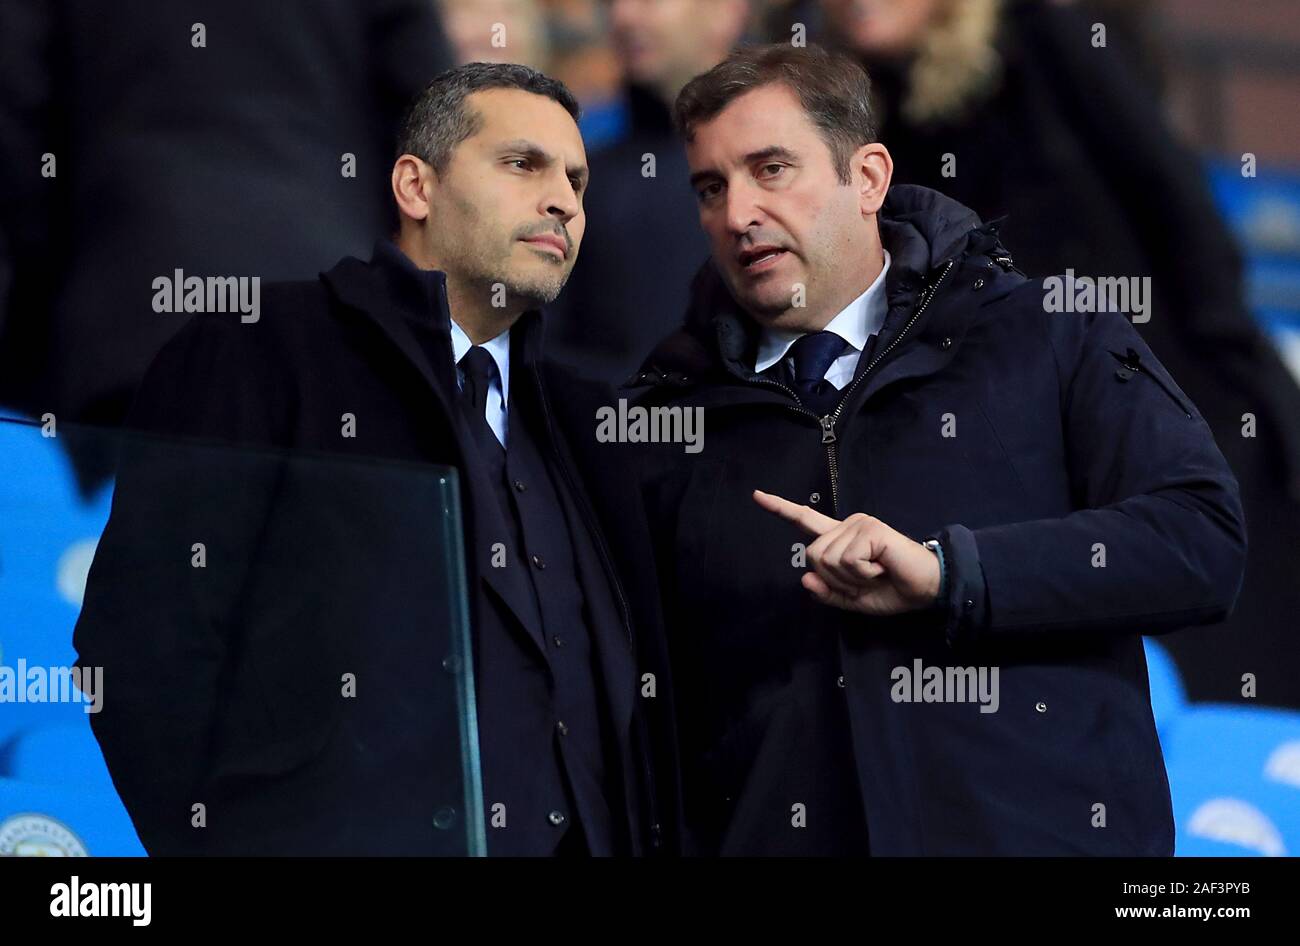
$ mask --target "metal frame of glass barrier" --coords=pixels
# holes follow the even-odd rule
[[[487,856],[486,838],[473,665],[473,649],[470,625],[464,550],[463,546],[464,532],[462,521],[458,470],[449,469],[446,477],[439,480],[448,486],[443,495],[445,501],[443,522],[445,547],[453,551],[447,560],[453,587],[460,591],[452,596],[451,604],[453,611],[451,624],[455,654],[461,662],[461,671],[455,675],[461,723],[461,751],[465,778],[464,797],[464,814],[467,832],[467,855],[478,857]]]

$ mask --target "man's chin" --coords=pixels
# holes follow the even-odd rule
[[[795,284],[782,279],[773,278],[773,274],[765,274],[760,280],[751,280],[743,274],[729,274],[728,281],[732,296],[749,315],[761,324],[769,325],[794,309],[795,295]]]
[[[548,278],[535,276],[501,280],[510,298],[523,301],[526,308],[535,308],[555,302],[568,279],[568,271],[562,275],[553,275]]]
[[[758,324],[779,329],[781,323],[793,310],[791,294],[774,294],[760,293],[740,295],[737,300],[744,311]]]

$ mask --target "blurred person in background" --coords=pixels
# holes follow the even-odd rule
[[[259,277],[264,280],[311,277],[341,256],[365,251],[394,220],[388,190],[391,144],[402,109],[430,78],[448,66],[450,56],[435,8],[428,0],[315,0],[271,4],[233,0],[216,5],[185,0],[148,0],[110,9],[101,3],[12,0],[0,8],[0,229],[13,282],[0,311],[0,409],[39,416],[48,411],[61,420],[118,424],[148,363],[188,316],[153,310],[154,280],[181,270],[187,275]],[[86,488],[108,475],[109,460],[82,455],[75,458]]]
[[[566,290],[549,310],[548,338],[556,355],[615,385],[626,380],[652,345],[680,324],[687,306],[689,281],[708,255],[708,246],[698,227],[698,212],[682,147],[673,130],[669,105],[688,80],[716,64],[738,43],[747,26],[748,0],[607,0],[610,39],[623,69],[628,128],[621,139],[590,154],[592,174],[588,204],[589,239]]]
[[[1245,584],[1231,619],[1222,625],[1191,630],[1168,640],[1194,700],[1239,699],[1242,672],[1261,675],[1260,698],[1275,705],[1300,705],[1300,678],[1280,672],[1295,649],[1290,617],[1300,611],[1300,584],[1294,580],[1300,537],[1300,390],[1243,303],[1241,263],[1231,235],[1218,214],[1196,157],[1174,138],[1148,74],[1134,65],[1134,49],[1146,49],[1152,33],[1140,17],[1108,20],[1110,6],[1006,0],[818,0],[794,5],[766,22],[773,38],[789,39],[792,25],[810,13],[809,34],[850,50],[869,68],[882,121],[881,138],[896,159],[896,183],[920,184],[946,193],[989,221],[1005,217],[1000,233],[1022,270],[1035,279],[1072,269],[1081,276],[1151,276],[1153,301],[1149,320],[1134,326],[1204,414],[1240,482],[1251,538]],[[1105,48],[1092,45],[1095,21],[1116,27]],[[1244,414],[1256,416],[1258,436],[1243,437]]]
[[[579,125],[588,151],[622,134],[624,126],[620,96],[621,70],[616,56],[609,42],[607,20],[608,0],[543,0],[547,12],[548,30],[552,46],[551,72],[572,89],[584,106]]]
[[[523,64],[546,71],[570,88],[584,107],[578,124],[588,149],[623,134],[625,121],[622,107],[617,98],[620,82],[618,64],[606,39],[605,0],[437,0],[459,64],[479,61]]]
[[[538,0],[437,0],[458,63],[484,62],[517,63],[541,69],[548,65],[549,51],[546,18]]]

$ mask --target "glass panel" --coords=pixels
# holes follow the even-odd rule
[[[360,854],[483,855],[485,846],[457,474],[450,468],[161,438],[104,429],[0,420],[0,854]],[[76,468],[115,470],[115,479],[97,486],[73,473]]]

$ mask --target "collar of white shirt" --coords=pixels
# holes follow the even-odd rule
[[[847,341],[852,349],[838,359],[828,370],[826,378],[841,389],[850,380],[858,358],[870,337],[881,330],[888,308],[885,287],[885,279],[890,266],[890,255],[887,249],[883,251],[883,265],[881,271],[871,285],[828,323],[823,330],[835,333]],[[761,332],[754,371],[760,373],[785,358],[792,344],[806,333],[764,328]],[[842,377],[847,368],[847,378]]]
[[[508,403],[510,344],[509,345],[510,329],[507,329],[495,337],[485,342],[480,346],[486,349],[492,357],[498,370],[500,385],[501,404],[503,409]],[[451,336],[454,361],[457,365],[473,344],[466,333],[453,319],[451,323]]]

